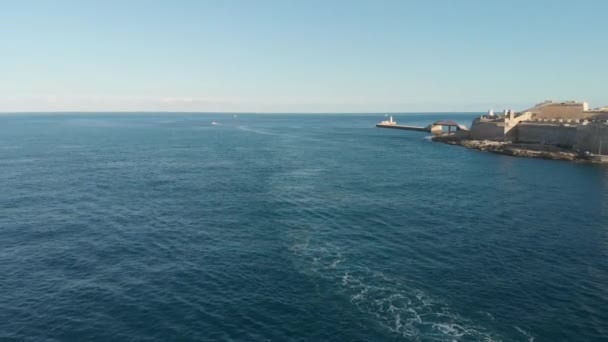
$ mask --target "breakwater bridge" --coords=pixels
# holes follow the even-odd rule
[[[458,131],[469,131],[465,126],[461,125],[454,121],[448,120],[442,120],[434,122],[425,127],[412,126],[404,125],[399,125],[395,122],[391,116],[389,120],[378,123],[376,127],[380,128],[384,128],[404,130],[414,131],[425,132],[431,133],[435,135],[450,134],[455,133]],[[444,127],[447,127],[447,132],[444,131]]]

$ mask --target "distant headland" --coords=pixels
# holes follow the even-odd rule
[[[608,107],[590,109],[588,103],[573,101],[560,102],[546,101],[520,112],[506,110],[496,115],[493,110],[473,120],[470,129],[450,121],[437,121],[425,127],[400,126],[392,119],[378,123],[377,127],[431,132],[435,141],[491,152],[516,156],[562,160],[596,162],[608,162]]]

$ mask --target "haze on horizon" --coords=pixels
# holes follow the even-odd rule
[[[477,111],[508,108],[521,109],[543,100],[587,100],[593,106],[608,105],[608,96],[604,83],[608,76],[608,47],[605,43],[608,28],[605,24],[608,2],[600,0],[568,1],[408,1],[244,1],[123,1],[3,0],[0,16],[0,76],[0,112],[39,111],[184,111],[267,112],[356,112]]]

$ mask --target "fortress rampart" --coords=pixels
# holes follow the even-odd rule
[[[588,103],[571,101],[558,103],[546,101],[519,113],[508,111],[501,115],[487,115],[474,120],[470,130],[470,138],[474,140],[509,141],[516,143],[522,143],[552,145],[568,148],[572,148],[597,154],[608,153],[608,108],[589,110]],[[605,141],[607,147],[602,147]]]

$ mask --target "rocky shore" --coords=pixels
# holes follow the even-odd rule
[[[574,150],[550,145],[532,144],[528,144],[482,140],[472,140],[460,137],[456,135],[450,135],[446,136],[437,136],[433,138],[433,141],[441,142],[446,144],[463,146],[467,148],[473,149],[511,156],[557,160],[573,161],[578,162],[597,162],[601,160],[594,160]]]

